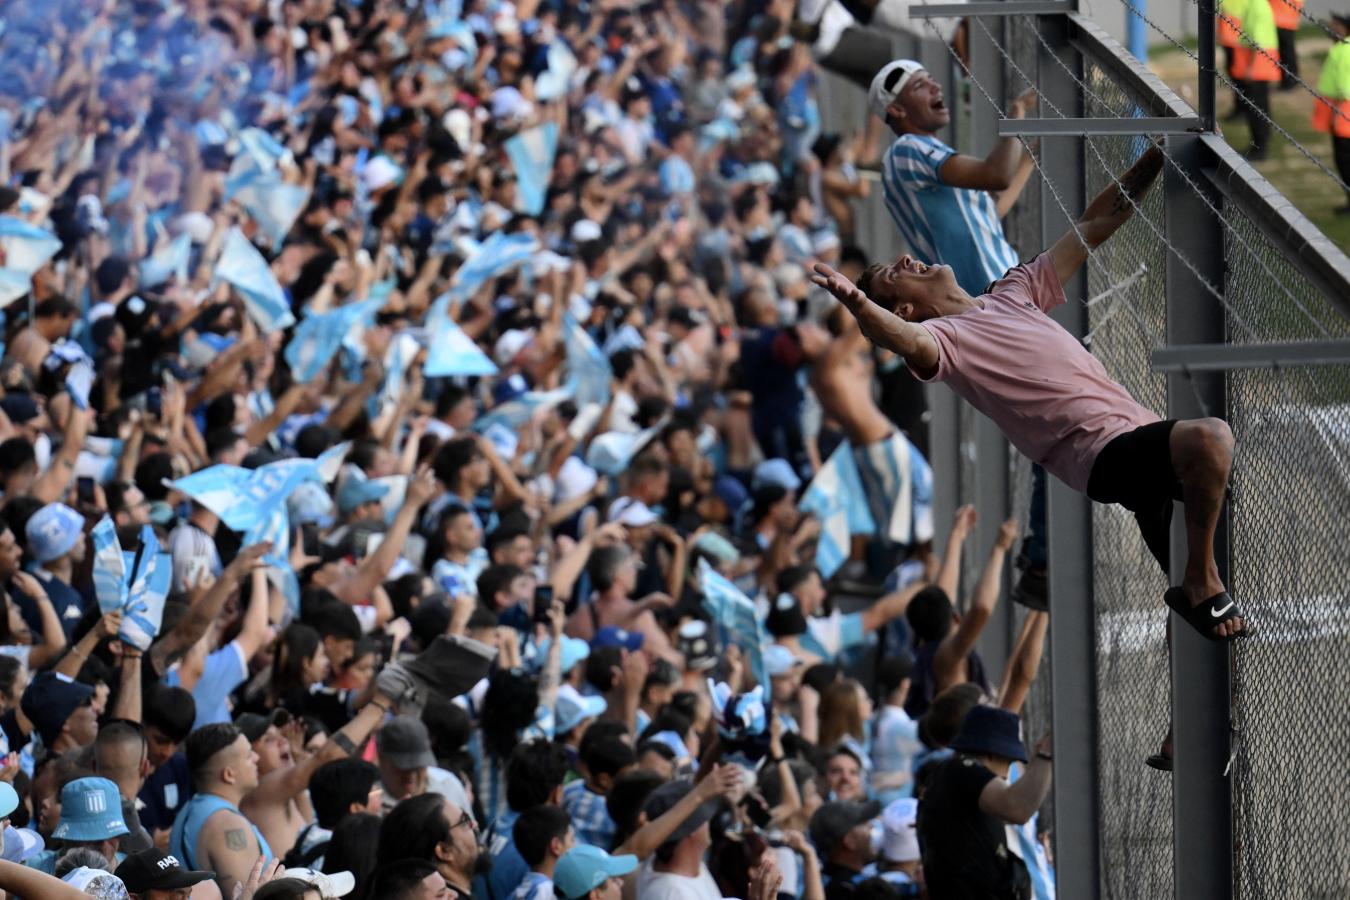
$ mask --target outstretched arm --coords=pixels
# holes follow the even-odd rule
[[[1077,272],[1086,260],[1088,252],[1103,243],[1128,220],[1161,171],[1165,158],[1160,147],[1155,145],[1147,151],[1123,174],[1092,201],[1072,230],[1059,239],[1049,251],[1062,284],[1066,284]]]
[[[938,349],[936,341],[924,327],[907,322],[873,302],[848,278],[826,265],[817,262],[811,277],[815,284],[826,289],[841,302],[857,321],[862,334],[876,345],[900,354],[910,366],[921,372],[932,372],[938,365]]]

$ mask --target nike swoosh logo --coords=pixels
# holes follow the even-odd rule
[[[1214,618],[1219,618],[1225,614],[1228,611],[1233,608],[1235,604],[1231,599],[1229,603],[1220,609],[1210,611],[1210,615]]]

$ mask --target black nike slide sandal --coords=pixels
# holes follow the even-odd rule
[[[1245,626],[1242,630],[1227,636],[1216,636],[1212,630],[1223,622],[1236,618],[1246,618],[1244,614],[1227,592],[1221,592],[1200,605],[1192,607],[1183,589],[1179,587],[1172,587],[1167,590],[1164,596],[1165,604],[1179,615],[1192,627],[1207,639],[1219,642],[1229,642],[1250,636],[1252,630]]]

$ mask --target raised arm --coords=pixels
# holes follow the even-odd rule
[[[1013,713],[1019,713],[1040,666],[1048,624],[1048,613],[1034,610],[1028,613],[1016,643],[1014,651],[1006,665],[998,696],[998,706]]]
[[[1018,172],[1028,157],[1018,136],[1001,137],[986,158],[981,158],[959,154],[952,155],[941,166],[938,173],[943,183],[952,187],[1008,193],[1013,193],[1008,202],[1010,207],[1025,184],[1025,176],[1018,184]],[[1037,100],[1036,89],[1029,89],[1009,105],[1007,117],[1011,119],[1022,119]]]
[[[1087,258],[1088,252],[1103,243],[1133,215],[1136,206],[1142,199],[1161,172],[1165,159],[1161,148],[1155,145],[1139,157],[1131,167],[1092,201],[1072,230],[1059,239],[1049,251],[1062,284],[1067,283],[1077,272]]]
[[[969,609],[964,612],[955,631],[945,637],[934,656],[935,693],[939,693],[959,681],[960,666],[970,653],[993,612],[998,600],[1003,561],[1017,534],[1016,522],[1010,519],[1002,525],[977,586]]]
[[[823,263],[816,263],[812,280],[815,284],[826,289],[844,305],[857,321],[862,334],[876,345],[901,355],[910,366],[920,371],[932,371],[937,367],[939,355],[936,341],[924,327],[907,322],[873,302],[846,277]]]
[[[899,591],[886,595],[861,613],[864,633],[875,631],[893,620],[903,616],[911,600],[927,585],[921,580]]]
[[[937,578],[936,583],[950,598],[955,598],[958,591],[962,553],[964,542],[977,519],[977,514],[973,505],[966,505],[957,509]]]
[[[204,588],[199,585],[192,585],[192,592],[203,591],[194,597],[186,614],[172,630],[155,641],[150,650],[152,665],[157,675],[162,676],[177,659],[200,640],[211,624],[220,614],[225,603],[244,575],[253,568],[261,565],[261,558],[271,546],[266,543],[258,543],[242,549],[225,569],[219,579]]]
[[[1007,823],[1018,825],[1028,822],[1044,801],[1051,783],[1052,765],[1050,758],[1050,738],[1047,734],[1037,745],[1035,755],[1016,782],[1011,784],[999,778],[993,778],[981,791],[978,801],[980,810]]]

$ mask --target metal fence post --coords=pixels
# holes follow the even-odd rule
[[[973,502],[979,515],[972,542],[965,551],[979,570],[998,533],[1000,523],[1010,516],[1009,445],[996,425],[984,415],[976,414],[973,440],[975,455],[975,482],[973,486]],[[969,29],[971,74],[1000,104],[1007,101],[1004,66],[990,36],[984,29],[973,27]],[[1010,602],[1000,602],[980,636],[978,649],[988,671],[1001,672],[1011,651],[1014,623]],[[1004,110],[992,108],[980,92],[972,91],[970,153],[984,157],[1000,139],[996,128]],[[1006,19],[1000,16],[985,23],[996,40],[1006,44]],[[1008,580],[1006,565],[1002,579],[1006,589]],[[967,596],[972,585],[964,584],[963,596]]]
[[[1054,749],[1054,830],[1058,896],[1076,899],[1100,896],[1099,800],[1095,636],[1091,502],[1053,477],[1048,479],[1049,585],[1052,608],[1050,632]],[[1084,208],[1086,188],[1084,140],[1057,138],[1042,142],[1042,167],[1053,174],[1070,212]],[[1077,86],[1047,49],[1040,50],[1038,64],[1042,93],[1068,116],[1082,116],[1083,102]],[[1064,288],[1069,301],[1056,310],[1053,318],[1078,337],[1087,332],[1088,310],[1080,300],[1086,297],[1086,273],[1080,273]],[[1082,63],[1069,44],[1066,21],[1059,17],[1041,17],[1038,27],[1059,59],[1081,78]],[[1042,244],[1047,247],[1073,226],[1053,199],[1051,184],[1041,185]]]
[[[1176,897],[1188,900],[1231,898],[1233,887],[1233,818],[1231,784],[1226,774],[1231,748],[1231,695],[1228,647],[1205,639],[1174,615],[1171,628],[1172,710],[1174,738],[1173,811]],[[1165,209],[1164,226],[1168,242],[1178,252],[1168,255],[1166,267],[1167,335],[1168,344],[1222,343],[1226,337],[1224,308],[1200,284],[1197,276],[1178,260],[1180,255],[1194,262],[1209,283],[1222,287],[1224,274],[1224,243],[1221,223],[1170,164],[1164,173]],[[1176,419],[1226,415],[1224,374],[1181,372],[1168,375],[1168,414]],[[1193,173],[1198,173],[1203,151],[1199,135],[1167,137],[1170,155]],[[1181,584],[1186,555],[1184,526],[1180,506],[1173,517],[1171,549],[1172,584]],[[1215,552],[1222,578],[1228,582],[1228,524],[1226,511],[1220,523]]]

